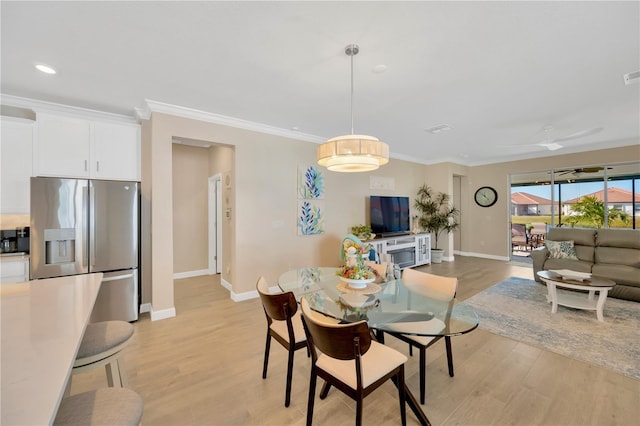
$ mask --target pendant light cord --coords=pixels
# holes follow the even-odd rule
[[[354,132],[354,115],[353,111],[354,107],[354,74],[353,67],[354,69],[353,61],[354,61],[353,57],[355,53],[352,52],[351,56],[350,54],[351,60],[351,133],[353,136]]]

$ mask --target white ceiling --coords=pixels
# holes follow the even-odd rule
[[[624,85],[623,75],[640,69],[640,2],[585,1],[555,2],[187,2],[1,2],[1,93],[127,115],[149,100],[205,111],[300,133],[301,139],[317,141],[350,132],[350,61],[343,51],[346,45],[357,42],[361,51],[355,58],[355,133],[373,135],[388,143],[393,157],[429,164],[444,161],[475,165],[640,143],[640,84]],[[602,132],[565,142],[561,150],[551,151],[535,143],[603,126]],[[59,71],[54,77],[34,70],[35,62],[49,63]],[[445,123],[454,129],[435,135],[424,130]],[[386,73],[373,72],[377,65],[386,65]],[[554,126],[548,135],[541,129]]]

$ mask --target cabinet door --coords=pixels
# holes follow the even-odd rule
[[[0,283],[13,283],[29,281],[29,262],[28,258],[23,260],[15,261],[3,261],[1,266],[0,277]]]
[[[89,177],[89,159],[91,136],[91,121],[60,116],[37,113],[38,135],[37,152],[37,176],[82,177]]]
[[[430,251],[430,247],[431,243],[430,242],[431,238],[429,233],[425,235],[420,235],[416,237],[417,244],[416,245],[416,265],[420,265],[428,263],[431,263]]]
[[[33,122],[17,121],[7,118],[3,118],[0,122],[1,132],[0,138],[1,188],[0,209],[2,214],[29,214],[30,204],[30,179],[32,172],[33,133],[34,127]]]
[[[94,127],[93,154],[91,176],[98,179],[106,179],[140,181],[140,126],[136,125],[95,122]]]

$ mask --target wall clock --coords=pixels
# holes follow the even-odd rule
[[[474,199],[477,204],[482,207],[489,207],[493,205],[497,202],[498,196],[497,191],[491,187],[485,186],[480,188],[475,192]]]

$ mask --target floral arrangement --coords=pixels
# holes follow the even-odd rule
[[[367,254],[367,257],[369,252],[372,248],[371,244],[360,244],[348,238],[346,238],[343,243],[343,249],[345,254],[358,254],[363,255]],[[354,250],[350,252],[351,248]]]
[[[345,249],[346,256],[345,265],[337,270],[336,274],[341,277],[355,280],[372,279],[376,277],[375,272],[364,263],[365,259],[362,254],[369,252],[370,247],[364,252],[364,246],[360,246],[351,241],[352,245]],[[347,243],[345,240],[345,246]]]

